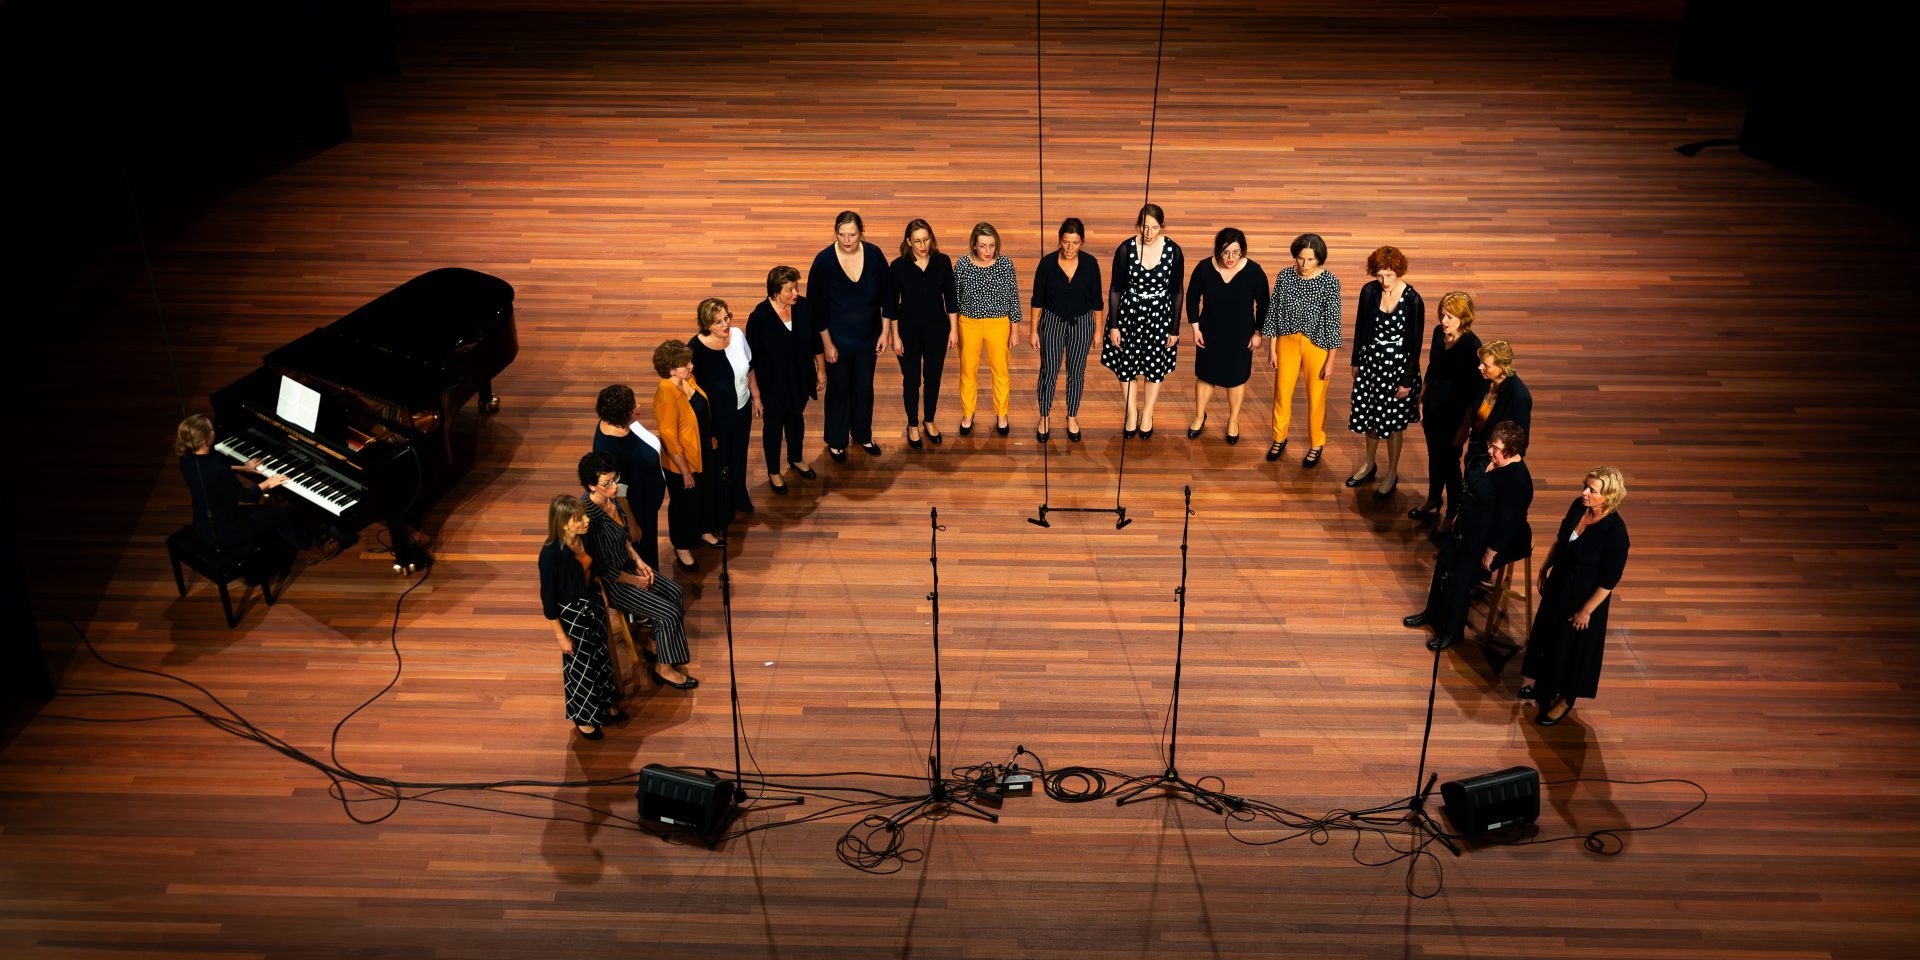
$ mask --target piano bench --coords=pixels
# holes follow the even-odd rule
[[[180,596],[185,597],[188,591],[181,566],[189,567],[216,585],[229,628],[237,625],[239,618],[234,608],[228,586],[231,581],[250,575],[257,575],[266,604],[271,607],[276,599],[273,590],[269,553],[259,544],[250,542],[222,548],[204,541],[195,534],[192,525],[187,525],[169,536],[166,542],[172,570]]]

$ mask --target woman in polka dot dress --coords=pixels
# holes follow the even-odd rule
[[[1397,484],[1397,474],[1406,428],[1417,419],[1421,345],[1426,323],[1424,301],[1403,279],[1408,266],[1404,253],[1391,246],[1383,246],[1369,254],[1366,270],[1374,277],[1360,291],[1356,315],[1352,364],[1355,372],[1349,428],[1367,436],[1364,464],[1345,483],[1350,488],[1360,486],[1378,473],[1376,458],[1381,439],[1388,441],[1388,468],[1376,483],[1372,498],[1379,502],[1389,498]]]
[[[1113,372],[1123,385],[1126,407],[1124,435],[1150,438],[1154,429],[1153,416],[1161,382],[1175,367],[1185,271],[1183,253],[1177,243],[1163,234],[1164,214],[1158,204],[1144,204],[1136,220],[1137,236],[1122,243],[1114,254],[1108,300],[1108,323],[1102,337],[1101,363]],[[1144,405],[1136,412],[1136,379],[1146,378]]]

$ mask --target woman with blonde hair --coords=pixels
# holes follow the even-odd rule
[[[687,341],[694,363],[694,378],[714,406],[711,412],[713,434],[719,445],[708,468],[712,475],[712,497],[707,505],[715,532],[723,532],[738,512],[751,515],[755,512],[746,483],[749,443],[755,411],[760,407],[759,385],[752,369],[754,358],[743,331],[739,328],[726,300],[708,297],[696,307],[697,334]]]
[[[958,432],[965,435],[971,434],[978,393],[978,366],[984,349],[992,377],[991,393],[996,419],[996,432],[1003,437],[1010,433],[1009,408],[1011,389],[1009,352],[1018,339],[1017,326],[1021,319],[1016,272],[1012,260],[1000,253],[1000,236],[992,224],[984,221],[976,224],[970,234],[969,253],[954,265],[955,293],[961,362],[959,391],[962,419]]]
[[[1443,503],[1450,507],[1461,500],[1462,453],[1470,428],[1474,402],[1484,395],[1485,386],[1477,365],[1481,341],[1472,330],[1476,309],[1470,294],[1457,290],[1446,293],[1441,299],[1439,323],[1433,328],[1426,369],[1420,388],[1421,423],[1427,452],[1429,488],[1425,502],[1409,511],[1408,517],[1421,520],[1440,514]]]
[[[547,538],[537,556],[542,608],[562,653],[562,675],[566,714],[584,740],[602,740],[601,722],[625,720],[627,716],[618,705],[619,693],[607,644],[606,604],[593,579],[593,560],[583,539],[591,524],[584,503],[570,494],[559,494],[550,501]]]
[[[294,550],[305,550],[312,546],[311,539],[286,512],[261,502],[265,493],[287,482],[284,476],[267,477],[255,482],[242,476],[257,476],[262,463],[257,458],[244,465],[234,464],[212,450],[215,437],[211,421],[204,415],[192,414],[178,424],[173,449],[192,501],[193,527],[196,537],[214,547],[228,547],[251,541],[270,543],[277,539]],[[337,542],[329,538],[329,547],[337,553]]]
[[[1602,664],[1611,598],[1623,574],[1630,546],[1626,525],[1617,510],[1628,494],[1622,471],[1612,466],[1597,466],[1586,475],[1581,493],[1571,505],[1542,564],[1540,577],[1541,605],[1531,631],[1523,663],[1520,697],[1534,700],[1541,707],[1534,721],[1541,726],[1555,725],[1569,713],[1577,699],[1595,697]]]
[[[1514,350],[1506,340],[1495,340],[1484,344],[1477,352],[1478,371],[1487,386],[1468,413],[1469,432],[1463,464],[1468,467],[1485,458],[1492,429],[1499,423],[1513,422],[1532,436],[1531,415],[1532,402],[1530,392],[1517,373]],[[1449,502],[1443,530],[1449,529],[1460,511],[1456,504]]]

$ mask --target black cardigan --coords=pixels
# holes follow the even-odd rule
[[[543,612],[547,620],[559,620],[563,606],[583,598],[589,598],[599,602],[590,585],[586,573],[571,551],[561,543],[549,540],[542,546],[538,559]]]
[[[871,277],[876,285],[871,303],[842,303],[839,298],[846,296],[839,286],[851,284],[839,266],[835,244],[830,244],[814,257],[807,275],[807,296],[812,302],[817,331],[828,332],[837,344],[872,347],[879,337],[883,312],[897,307],[897,295],[893,289],[893,278],[886,258],[877,245],[862,241],[863,255],[862,279]],[[838,314],[842,308],[859,315],[855,321],[840,321]]]
[[[193,527],[197,537],[216,546],[231,546],[246,540],[249,536],[247,523],[241,512],[243,504],[256,504],[262,494],[258,488],[242,482],[223,455],[212,453],[201,455],[189,452],[180,458],[180,468],[192,499]]]
[[[1409,284],[1404,293],[1409,306],[1399,334],[1405,360],[1395,379],[1396,386],[1417,389],[1420,381],[1420,360],[1423,332],[1426,328],[1426,313],[1423,298]],[[1355,367],[1360,366],[1363,348],[1374,341],[1377,326],[1381,320],[1379,308],[1385,290],[1377,280],[1370,280],[1361,289],[1359,294],[1350,364]]]
[[[1187,276],[1183,251],[1171,237],[1165,237],[1162,256],[1169,269],[1169,292],[1168,327],[1160,333],[1169,337],[1178,336],[1184,303],[1184,286]],[[1117,318],[1126,290],[1127,273],[1124,262],[1129,243],[1137,245],[1134,256],[1138,257],[1138,236],[1125,240],[1117,247],[1113,256],[1107,296],[1108,308]],[[1133,331],[1136,335],[1144,331]]]
[[[1519,376],[1513,375],[1501,382],[1496,392],[1494,404],[1486,421],[1474,429],[1470,441],[1470,451],[1483,454],[1493,427],[1502,422],[1511,421],[1528,431],[1531,444],[1531,419],[1532,401],[1530,392]],[[1474,399],[1473,408],[1477,409],[1479,397]]]
[[[751,365],[764,404],[775,411],[802,406],[817,393],[817,377],[812,358],[823,351],[808,298],[801,297],[791,307],[792,325],[790,330],[781,321],[772,304],[763,298],[753,310],[746,323],[745,333],[752,356]]]

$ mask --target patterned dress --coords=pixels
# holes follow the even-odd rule
[[[1109,301],[1113,315],[1110,321],[1121,333],[1122,345],[1115,347],[1109,339],[1102,342],[1100,361],[1124,383],[1143,376],[1150,382],[1159,383],[1175,368],[1177,347],[1167,346],[1167,338],[1177,334],[1185,266],[1179,246],[1170,238],[1162,237],[1163,249],[1159,261],[1151,270],[1141,263],[1138,238],[1129,238],[1116,250]]]
[[[1424,306],[1412,286],[1405,286],[1400,299],[1389,307],[1381,302],[1382,294],[1376,280],[1363,288],[1355,334],[1354,381],[1349,427],[1354,432],[1383,437],[1401,432],[1417,420],[1419,347],[1424,329]],[[1395,396],[1402,386],[1409,388],[1406,397]]]

